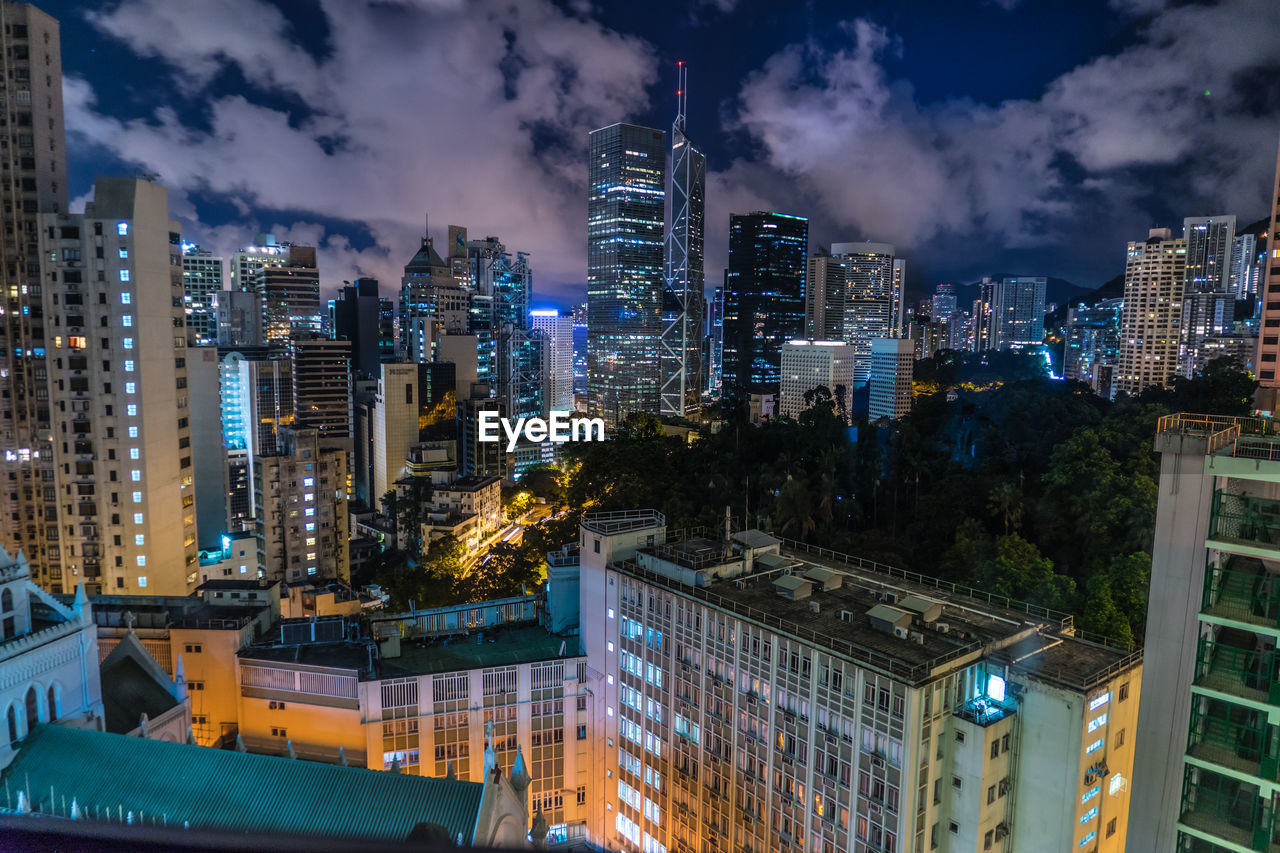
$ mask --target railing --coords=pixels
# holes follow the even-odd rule
[[[1269,803],[1259,798],[1257,787],[1216,773],[1188,767],[1184,779],[1182,805],[1180,822],[1206,833],[1256,851],[1268,851],[1271,842],[1275,817]]]
[[[1278,680],[1277,651],[1242,648],[1203,636],[1198,643],[1195,685],[1255,701],[1268,701],[1280,705],[1280,684]]]
[[[1280,461],[1280,422],[1273,418],[1206,415],[1182,413],[1158,418],[1157,434],[1208,435],[1207,453],[1211,455],[1220,453],[1240,458]]]
[[[608,534],[633,529],[642,524],[651,523],[656,526],[665,526],[665,516],[656,510],[648,509],[587,513],[582,520],[582,525],[599,533]]]
[[[1280,549],[1280,500],[1261,498],[1218,490],[1214,493],[1210,524],[1210,539],[1263,545]]]
[[[1261,775],[1267,740],[1266,722],[1250,722],[1213,715],[1201,709],[1202,703],[1198,702],[1193,705],[1188,740],[1188,755],[1255,776]],[[1245,710],[1237,707],[1237,713]],[[1226,703],[1216,702],[1220,706]]]
[[[1206,567],[1201,611],[1206,615],[1219,617],[1267,627],[1280,627],[1280,575],[1267,573],[1258,562],[1253,568],[1235,568],[1242,564],[1234,559],[1225,567],[1216,567],[1211,563]]]

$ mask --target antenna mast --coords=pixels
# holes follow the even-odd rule
[[[686,120],[685,113],[687,94],[687,67],[683,61],[678,61],[677,115],[673,125],[674,128],[682,132],[685,130],[685,124]]]

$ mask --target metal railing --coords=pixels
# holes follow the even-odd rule
[[[1208,454],[1223,454],[1235,457],[1275,461],[1280,461],[1280,422],[1273,418],[1180,413],[1159,418],[1157,424],[1157,434],[1203,435],[1208,437],[1206,448]]]
[[[1267,573],[1259,564],[1253,568],[1239,568],[1240,562],[1232,559],[1226,567],[1215,567],[1211,561],[1206,568],[1202,601],[1202,612],[1207,615],[1268,627],[1280,627],[1280,575]]]
[[[1280,500],[1269,499],[1216,490],[1211,507],[1210,538],[1280,548]]]
[[[634,529],[640,526],[650,524],[657,526],[665,526],[665,517],[662,513],[652,509],[638,509],[588,513],[582,517],[582,525],[596,532],[608,534]]]

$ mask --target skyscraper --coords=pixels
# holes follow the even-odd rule
[[[1233,215],[1207,217],[1189,217],[1184,220],[1184,239],[1187,245],[1185,275],[1185,294],[1210,291],[1227,292],[1230,281],[1230,264],[1237,218]]]
[[[573,324],[572,317],[554,309],[530,311],[530,320],[533,331],[542,335],[546,339],[543,377],[543,414],[551,410],[571,411],[574,407]]]
[[[280,431],[278,445],[273,453],[255,458],[254,471],[255,504],[258,508],[256,530],[259,563],[267,578],[292,582],[312,580],[349,580],[348,452],[326,446],[315,430],[285,428]]]
[[[365,377],[374,378],[379,376],[380,366],[391,342],[383,340],[385,333],[383,312],[385,300],[379,298],[377,279],[359,278],[353,284],[344,286],[339,292],[339,297],[333,304],[334,323],[333,334],[335,338],[349,341],[351,345],[353,371]]]
[[[3,24],[0,37],[6,68],[0,80],[4,122],[0,129],[0,156],[6,177],[0,182],[5,240],[0,243],[0,290],[4,309],[0,329],[7,342],[0,349],[0,411],[4,425],[0,429],[0,456],[5,485],[0,491],[0,545],[15,555],[20,548],[29,560],[33,581],[48,589],[75,584],[62,580],[61,553],[56,544],[57,497],[53,488],[53,457],[49,450],[50,428],[46,353],[50,345],[45,335],[45,312],[42,301],[41,258],[38,249],[39,213],[63,213],[68,205],[59,22],[31,5],[5,3],[1,5]]]
[[[707,329],[708,339],[709,363],[707,379],[708,392],[717,398],[722,388],[724,313],[724,289],[722,284],[715,288],[709,304]]]
[[[661,384],[661,411],[665,414],[688,416],[697,412],[701,403],[701,395],[704,282],[703,258],[706,158],[685,135],[685,106],[687,87],[687,67],[681,62],[679,66],[678,112],[672,129],[671,222],[666,236],[662,331],[660,354]]]
[[[433,360],[434,343],[441,334],[463,335],[468,333],[468,319],[471,292],[455,278],[453,267],[435,251],[432,238],[426,233],[421,242],[420,249],[405,266],[399,299],[397,351],[409,361],[423,363]]]
[[[189,342],[194,346],[209,346],[217,343],[218,331],[217,309],[223,290],[223,259],[193,244],[183,243],[182,248],[182,259],[185,305]]]
[[[806,409],[805,394],[820,387],[826,388],[837,402],[837,412],[848,422],[850,400],[853,390],[853,365],[850,348],[844,341],[827,341],[795,340],[784,344],[781,351],[781,382],[778,415],[795,419]]]
[[[1255,397],[1255,408],[1272,414],[1280,409],[1280,378],[1277,374],[1277,358],[1280,354],[1280,301],[1265,300],[1260,296],[1261,308],[1261,333],[1258,354],[1257,375],[1261,387]],[[1272,195],[1273,203],[1263,261],[1263,285],[1260,294],[1269,294],[1271,286],[1280,284],[1280,241],[1277,237],[1277,230],[1280,226],[1280,147],[1277,156],[1276,177]]]
[[[290,339],[288,346],[293,399],[294,425],[300,429],[315,429],[320,445],[325,448],[338,447],[348,451],[353,449],[353,428],[351,362],[351,343],[344,340],[333,340],[316,336],[306,337],[301,336]]]
[[[1043,344],[1045,304],[1047,281],[1046,277],[1007,277],[996,280],[986,278],[980,283],[979,297],[975,304],[975,317],[979,318],[975,350],[1008,350]]]
[[[1219,354],[1210,342],[1230,333],[1233,329],[1235,296],[1224,290],[1188,290],[1184,294],[1178,373],[1187,378],[1192,378],[1203,369],[1210,357]]]
[[[788,341],[804,337],[805,321],[804,281],[808,239],[808,220],[803,217],[767,212],[748,213],[730,216],[729,266],[725,283],[723,382],[726,394],[779,393],[781,348]]]
[[[1257,296],[1261,276],[1262,264],[1257,236],[1251,233],[1237,235],[1232,242],[1232,256],[1228,279],[1228,289],[1236,298],[1241,300]]]
[[[256,278],[263,268],[269,266],[282,266],[288,263],[288,243],[279,243],[273,235],[265,234],[257,234],[253,245],[241,249],[233,254],[229,274],[231,291],[254,291]]]
[[[167,190],[143,179],[99,179],[83,215],[45,214],[40,232],[41,256],[47,260],[44,313],[60,320],[49,343],[57,357],[48,381],[54,420],[55,494],[63,496],[56,510],[57,545],[67,577],[50,586],[73,587],[76,576],[97,592],[186,595],[197,576],[197,554],[185,322],[179,226],[169,218]]]
[[[1069,310],[1065,332],[1066,336],[1063,375],[1068,380],[1088,383],[1098,395],[1108,398],[1112,397],[1112,386],[1119,350],[1121,317],[1123,308],[1123,298],[1104,299],[1095,306],[1087,307],[1082,304]]]
[[[831,253],[845,268],[846,285],[843,306],[843,337],[853,348],[855,382],[864,383],[869,379],[871,348],[871,341],[875,339],[896,337],[896,315],[900,298],[895,304],[894,289],[894,247],[889,244],[865,242],[861,243],[837,243],[832,245]]]
[[[845,268],[839,259],[832,257],[829,252],[820,248],[807,262],[805,297],[806,319],[806,336],[813,339],[830,340],[843,340],[846,275]]]
[[[321,312],[319,281],[315,247],[286,244],[283,248],[283,263],[266,264],[256,270],[252,284],[262,303],[264,336],[268,344],[284,346],[292,336],[317,334],[321,332]]]
[[[1136,395],[1148,387],[1168,385],[1177,370],[1184,290],[1186,240],[1172,238],[1169,228],[1151,229],[1147,241],[1128,243],[1120,340],[1119,369],[1115,385],[1116,392]]]
[[[896,420],[909,413],[913,402],[913,373],[915,349],[914,341],[907,339],[877,339],[872,342],[872,355],[870,368],[868,420],[874,421],[882,417]]]
[[[661,130],[620,123],[590,132],[588,220],[588,413],[602,418],[613,427],[633,411],[656,413],[660,410],[660,349],[664,260],[664,221],[666,158],[665,135]]]

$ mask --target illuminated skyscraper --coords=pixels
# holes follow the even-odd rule
[[[253,277],[253,288],[262,301],[264,335],[268,344],[285,345],[291,336],[317,334],[321,332],[321,314],[319,282],[315,247],[288,245],[283,248],[283,263],[265,264],[256,270]]]
[[[843,304],[843,331],[841,337],[853,347],[854,378],[857,383],[866,383],[870,375],[871,340],[896,337],[896,318],[902,299],[895,300],[895,246],[882,243],[833,243],[831,253],[844,267],[846,282]]]
[[[687,88],[687,68],[680,62],[679,109],[672,129],[671,222],[666,238],[665,283],[663,297],[663,329],[661,341],[661,411],[665,414],[688,416],[700,409],[701,394],[704,281],[703,256],[706,158],[685,135],[685,103]]]
[[[723,363],[723,384],[727,394],[779,393],[781,348],[787,341],[804,338],[805,322],[804,282],[808,239],[808,220],[803,217],[767,212],[755,212],[744,215],[731,215],[729,261],[725,284]]]
[[[543,392],[543,413],[553,410],[571,411],[574,407],[573,330],[573,318],[554,309],[530,311],[531,330],[545,337],[544,362],[542,374]]]
[[[588,222],[588,412],[614,426],[632,411],[656,413],[660,410],[659,340],[662,334],[663,253],[666,158],[665,135],[661,130],[620,123],[593,131],[590,135]]]
[[[3,300],[0,333],[6,341],[0,348],[0,447],[5,485],[0,491],[0,545],[15,555],[20,548],[30,562],[31,579],[48,590],[75,585],[62,580],[61,555],[57,547],[57,497],[52,486],[53,460],[49,450],[50,430],[46,351],[50,344],[45,335],[46,315],[42,303],[38,213],[65,213],[67,202],[66,156],[58,21],[30,5],[4,3],[0,42],[6,70],[0,77],[0,100],[4,122],[0,129],[0,153],[5,179],[0,182],[5,238],[0,245],[0,296]]]
[[[1148,387],[1168,385],[1177,370],[1184,287],[1186,240],[1172,238],[1170,229],[1151,229],[1148,240],[1128,243],[1117,377],[1114,391],[1136,395]]]
[[[1200,292],[1227,292],[1230,279],[1230,262],[1236,227],[1236,216],[1229,216],[1189,217],[1184,220],[1184,238],[1187,244],[1185,276],[1185,292],[1189,294]]]
[[[200,249],[198,245],[184,243],[182,247],[182,259],[185,307],[189,341],[194,346],[209,346],[217,343],[217,309],[223,288],[223,259]]]
[[[1042,343],[1044,334],[1044,307],[1048,280],[1044,277],[1024,277],[984,278],[979,287],[979,298],[975,302],[975,317],[979,319],[975,341],[975,351],[1017,349]]]
[[[808,259],[805,295],[806,313],[806,336],[813,339],[830,340],[843,340],[844,319],[843,315],[846,280],[846,271],[838,258],[834,258],[826,250],[821,249]]]

